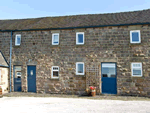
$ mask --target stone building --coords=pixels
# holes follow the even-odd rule
[[[50,17],[30,19],[2,20],[0,20],[0,48],[6,59],[10,64],[10,73],[9,80],[12,91],[34,92],[41,93],[54,93],[77,94],[81,93],[86,90],[86,88],[92,85],[97,87],[97,94],[105,94],[103,93],[122,95],[129,95],[150,96],[150,30],[150,9],[145,10],[128,12],[101,14],[78,15],[72,16]]]
[[[0,52],[0,87],[2,88],[2,92],[5,93],[9,92],[8,91],[8,71],[9,65],[6,60],[1,51]]]

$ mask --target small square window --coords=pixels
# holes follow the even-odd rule
[[[130,43],[141,43],[140,30],[133,30],[135,31],[130,31]]]
[[[59,45],[59,33],[53,33],[52,36],[52,45]]]
[[[84,32],[77,32],[76,35],[76,44],[79,45],[83,45],[84,43]]]
[[[52,71],[51,78],[59,78],[59,67],[57,66],[52,66]]]
[[[142,75],[142,63],[133,63],[131,64],[132,68],[131,66],[132,76],[134,76],[141,77]]]
[[[21,42],[21,35],[19,33],[17,36],[16,34],[15,42],[15,46],[20,46]]]
[[[82,62],[77,62],[76,65],[76,75],[84,75],[84,63]]]

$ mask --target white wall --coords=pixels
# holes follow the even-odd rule
[[[2,86],[3,93],[9,92],[7,91],[8,85],[8,68],[4,68],[0,67],[0,72],[1,70],[0,77],[1,75],[0,80],[1,78],[0,83],[1,88]]]

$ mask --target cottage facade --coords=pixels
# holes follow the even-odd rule
[[[0,48],[8,62],[11,60],[11,71],[12,75],[10,79],[12,91],[34,92],[41,93],[53,93],[76,94],[82,93],[88,87],[92,85],[97,87],[97,94],[104,94],[131,95],[150,96],[150,57],[149,59],[150,51],[150,37],[150,10],[143,10],[141,11],[107,14],[82,15],[58,17],[51,17],[34,19],[10,20],[4,20],[0,21]],[[12,51],[12,54],[10,58],[10,51]]]

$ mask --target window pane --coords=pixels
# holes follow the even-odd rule
[[[53,71],[53,77],[58,77],[59,76],[58,71]]]
[[[78,73],[83,73],[83,64],[78,64]]]
[[[114,63],[102,63],[102,76],[105,77],[111,77],[115,78],[116,76],[116,67]]]
[[[17,82],[21,82],[21,66],[14,66],[14,81]]]
[[[133,64],[133,67],[140,67],[140,64]]]
[[[111,67],[115,68],[115,64],[111,63],[113,64],[106,63],[104,63],[103,62],[102,67]]]
[[[111,67],[102,67],[102,73],[103,77],[114,77],[115,75],[115,68]]]
[[[133,69],[133,75],[141,75],[141,69]]]
[[[53,67],[53,70],[58,70],[58,67]]]
[[[78,43],[83,43],[83,34],[78,34]]]
[[[139,40],[139,33],[137,32],[132,32],[132,41],[134,42],[138,42]]]
[[[17,44],[20,44],[21,38],[20,36],[17,36]]]
[[[54,43],[58,43],[58,35],[54,35],[54,42],[53,40]]]

